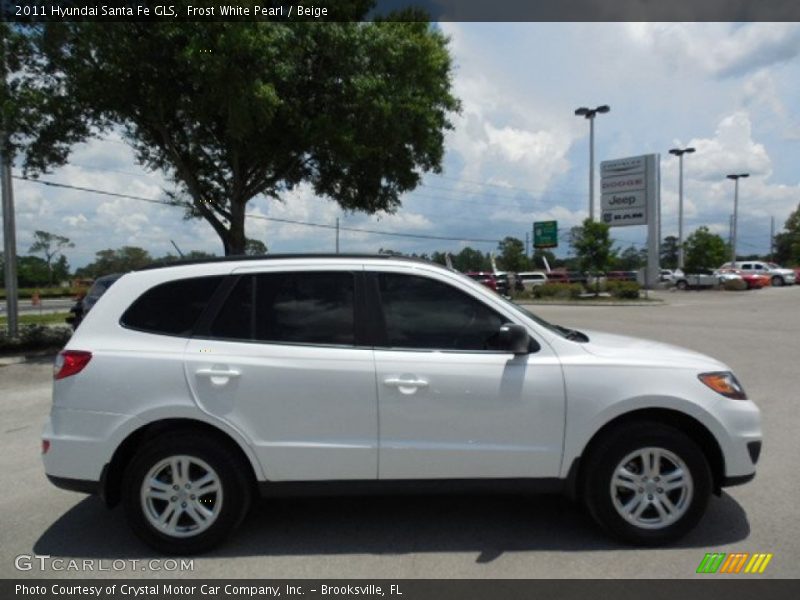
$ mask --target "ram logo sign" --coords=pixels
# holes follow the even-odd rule
[[[707,553],[696,570],[697,573],[704,574],[759,574],[764,573],[773,556],[773,553]]]

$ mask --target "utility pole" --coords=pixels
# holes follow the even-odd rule
[[[525,238],[525,255],[527,259],[530,255],[529,252],[530,236],[530,232],[526,231]]]
[[[774,232],[775,224],[774,216],[771,217],[770,240],[770,261],[775,261],[774,253],[775,249],[775,245],[774,240],[775,240],[775,236]]]
[[[335,246],[336,254],[339,254],[339,238],[340,234],[339,217],[337,217],[336,220],[336,235]]]
[[[9,337],[15,337],[18,332],[18,314],[17,263],[16,248],[15,219],[11,173],[11,157],[7,151],[8,133],[4,120],[0,122],[0,191],[2,198],[4,249],[4,270],[6,299],[7,329]],[[6,97],[6,42],[4,38],[0,50],[1,55],[0,60],[0,84],[3,92],[0,97]]]

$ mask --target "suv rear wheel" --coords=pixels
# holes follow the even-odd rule
[[[189,554],[207,551],[222,542],[243,519],[250,504],[250,487],[247,473],[238,456],[225,444],[214,438],[200,438],[193,433],[183,432],[156,438],[143,447],[135,456],[126,470],[123,485],[123,500],[126,516],[132,529],[145,543],[162,552],[170,554]]]
[[[619,427],[605,436],[593,450],[586,465],[584,496],[589,512],[602,528],[617,539],[639,545],[660,545],[681,537],[695,526],[705,511],[712,487],[712,477],[708,463],[702,451],[690,438],[675,428],[654,422],[638,422]]]

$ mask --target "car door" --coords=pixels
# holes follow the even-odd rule
[[[375,350],[380,423],[379,438],[379,478],[384,479],[557,477],[560,467],[565,415],[564,386],[560,362],[546,343],[536,343],[535,351],[519,356],[492,348],[492,339],[503,323],[515,320],[498,308],[504,302],[499,299],[494,303],[455,286],[456,280],[443,280],[447,275],[427,275],[385,271],[368,274],[368,288],[377,307],[378,333]]]
[[[221,309],[187,345],[185,364],[187,378],[199,406],[208,413],[227,422],[243,433],[253,446],[269,481],[296,481],[370,479],[377,478],[377,399],[372,349],[361,345],[358,301],[362,266],[347,268],[306,271],[239,272]]]

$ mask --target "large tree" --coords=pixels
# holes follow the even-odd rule
[[[581,226],[573,227],[570,233],[570,243],[578,259],[581,270],[601,272],[608,270],[616,256],[613,247],[613,242],[610,237],[610,229],[607,224],[587,218]]]
[[[790,265],[800,265],[800,204],[798,208],[790,214],[784,226],[785,231],[780,233],[775,236],[774,248],[775,248],[774,260],[779,263]]]
[[[270,22],[200,23],[53,23],[33,25],[27,33],[37,52],[14,76],[21,83],[13,100],[18,111],[24,95],[46,90],[44,106],[38,101],[24,116],[26,127],[12,135],[13,150],[22,155],[26,172],[35,175],[65,162],[74,143],[108,131],[120,131],[144,168],[165,172],[174,186],[167,194],[175,203],[186,207],[186,216],[206,218],[221,239],[226,254],[242,254],[246,251],[245,214],[247,203],[257,195],[278,200],[298,184],[309,183],[317,195],[328,197],[347,210],[373,212],[397,210],[402,194],[417,187],[424,172],[441,170],[444,132],[452,127],[448,116],[460,106],[451,93],[451,62],[445,36],[418,13],[408,13],[407,21],[299,23]],[[372,6],[371,0],[346,0],[337,4],[337,16],[360,20]]]
[[[29,251],[34,254],[41,253],[47,265],[48,275],[48,285],[52,286],[53,280],[53,260],[57,257],[63,257],[62,249],[67,248],[74,248],[74,243],[67,237],[40,230],[34,231],[34,242],[30,247]]]
[[[685,243],[685,263],[686,271],[690,273],[700,270],[709,269],[715,269],[729,259],[730,253],[729,247],[720,235],[712,233],[706,226],[701,226],[688,236]]]
[[[500,269],[513,272],[520,272],[527,271],[530,267],[530,261],[526,255],[524,242],[512,236],[508,236],[498,243],[499,258],[498,259]]]

